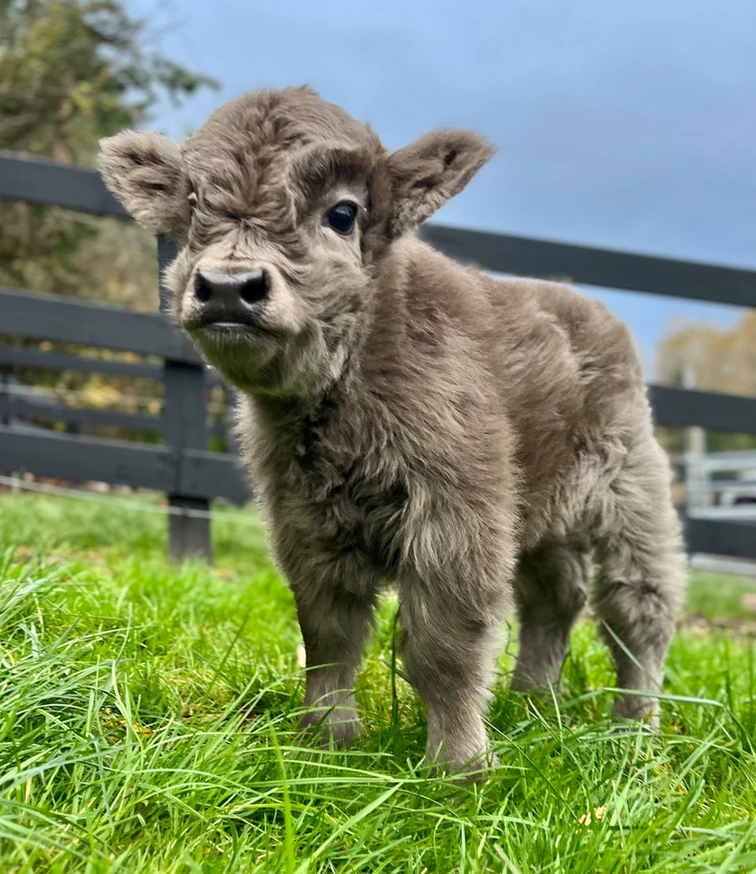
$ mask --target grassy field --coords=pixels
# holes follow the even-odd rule
[[[614,732],[609,721],[613,678],[607,654],[587,620],[578,626],[565,670],[562,699],[534,706],[506,689],[514,640],[504,649],[489,725],[502,767],[482,786],[463,786],[449,778],[429,779],[420,766],[424,740],[423,710],[411,689],[391,666],[394,600],[386,596],[359,681],[358,696],[367,730],[358,747],[347,752],[305,749],[294,730],[304,679],[295,654],[300,643],[291,596],[271,565],[252,509],[245,524],[227,520],[215,524],[216,567],[171,567],[165,560],[165,522],[162,516],[101,503],[0,494],[0,871],[15,872],[417,872],[554,872],[676,872],[750,872],[756,870],[756,681],[753,641],[739,607],[739,594],[756,584],[705,574],[694,575],[688,605],[696,620],[682,627],[670,654],[660,737]]]

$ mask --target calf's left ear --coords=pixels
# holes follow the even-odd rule
[[[391,200],[389,230],[391,237],[397,237],[423,222],[446,202],[461,191],[476,173],[494,154],[496,148],[481,135],[469,130],[437,129],[388,156],[388,168],[391,181]]]
[[[101,140],[98,167],[108,188],[120,201],[137,222],[155,234],[165,234],[180,243],[184,240],[191,218],[189,201],[190,181],[179,148],[164,136],[149,132],[124,131],[112,137]]]

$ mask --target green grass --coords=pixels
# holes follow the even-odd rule
[[[756,615],[752,609],[744,609],[741,600],[743,595],[756,593],[756,580],[719,574],[705,571],[697,571],[689,582],[687,605],[689,613],[704,617],[714,617],[718,619],[731,619],[740,618],[756,620]]]
[[[601,872],[748,872],[756,870],[756,674],[752,639],[717,628],[683,628],[671,648],[660,737],[614,732],[609,719],[614,681],[608,657],[589,622],[580,622],[565,669],[562,699],[535,707],[507,689],[513,643],[504,650],[490,715],[491,734],[502,767],[481,786],[462,785],[450,778],[429,778],[420,765],[424,741],[422,706],[408,685],[390,670],[395,602],[386,595],[357,690],[367,734],[350,752],[303,748],[294,731],[304,680],[295,655],[300,641],[291,597],[269,562],[259,526],[222,521],[215,525],[216,568],[166,563],[164,518],[116,506],[6,493],[0,498],[0,871],[19,872],[417,872]],[[701,573],[691,586],[693,612],[731,611],[744,582]]]

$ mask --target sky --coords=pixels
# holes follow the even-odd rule
[[[146,20],[151,46],[193,70],[217,78],[221,89],[196,96],[179,109],[161,102],[151,125],[177,140],[200,125],[217,105],[254,88],[308,84],[361,120],[370,122],[388,148],[397,148],[436,126],[472,127],[488,136],[499,150],[464,191],[435,215],[447,224],[667,256],[756,268],[756,0],[398,0],[331,2],[320,0],[213,0],[125,0],[129,11]],[[646,295],[585,289],[603,300],[632,327],[648,376],[653,376],[656,344],[672,324],[687,320],[733,325],[743,310]]]

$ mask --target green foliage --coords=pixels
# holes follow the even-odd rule
[[[320,751],[304,745],[293,730],[303,689],[295,652],[299,640],[292,598],[270,565],[254,510],[247,511],[248,526],[223,519],[215,524],[216,570],[199,565],[172,567],[165,562],[165,519],[115,505],[0,494],[0,869],[16,872],[122,872],[176,874],[187,872],[465,872],[576,874],[689,874],[751,872],[756,866],[755,676],[753,643],[732,635],[683,629],[671,649],[660,737],[615,731],[608,720],[613,679],[607,654],[588,623],[579,624],[565,669],[562,699],[531,704],[506,689],[512,655],[504,653],[490,715],[491,732],[502,765],[482,787],[465,786],[448,777],[430,779],[419,764],[424,748],[422,709],[413,691],[390,669],[395,598],[385,596],[357,690],[367,734],[353,751]],[[720,587],[722,579],[701,577],[702,584]]]
[[[200,87],[214,84],[210,79],[190,72],[157,53],[146,53],[141,46],[145,36],[145,24],[130,18],[118,0],[4,0],[0,5],[0,144],[5,148],[82,163],[93,163],[99,138],[143,121],[163,90],[175,101],[193,94]]]
[[[216,85],[211,79],[191,72],[159,54],[144,50],[148,34],[145,23],[131,18],[118,0],[0,0],[0,148],[82,164],[94,163],[100,138],[130,126],[142,125],[162,93],[177,103],[202,88]],[[100,285],[103,298],[107,260],[93,270],[91,260],[79,258],[84,247],[97,239],[101,224],[83,215],[75,218],[56,208],[0,202],[0,284],[76,295],[82,286]],[[144,236],[133,244],[139,254],[150,251]]]

